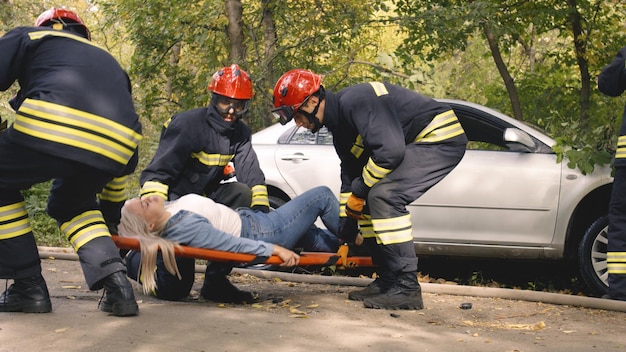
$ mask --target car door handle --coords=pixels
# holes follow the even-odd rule
[[[309,160],[310,158],[302,153],[292,153],[294,154],[290,154],[281,156],[281,160],[290,161],[296,161]]]

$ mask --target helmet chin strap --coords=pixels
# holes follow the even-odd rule
[[[312,113],[309,113],[304,111],[300,111],[307,119],[310,123],[314,125],[314,128],[311,129],[311,132],[314,133],[318,132],[322,125],[319,120],[315,116],[319,108],[319,102],[318,104],[315,108]]]
[[[314,127],[311,131],[313,133],[317,133],[319,130],[323,125],[322,124],[316,116],[322,101],[325,97],[325,91],[323,87],[324,86],[320,86],[317,105],[311,113],[306,112],[301,110],[300,113],[302,113]]]

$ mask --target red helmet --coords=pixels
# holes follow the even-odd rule
[[[85,25],[81,18],[74,12],[63,8],[58,8],[52,7],[51,9],[47,10],[40,14],[35,23],[36,27],[44,26],[48,26],[54,23],[58,23],[62,24],[65,29],[68,29],[68,26],[79,27],[79,33],[87,39],[91,39],[89,30]]]
[[[274,87],[273,98],[274,108],[273,113],[283,125],[292,119],[294,114],[306,100],[310,96],[320,90],[322,79],[321,75],[318,75],[309,70],[301,69],[294,69],[287,72],[281,76]]]
[[[234,64],[228,67],[225,67],[219,70],[213,75],[212,79],[207,88],[207,90],[220,95],[234,99],[247,100],[251,99],[254,95],[252,82],[250,76],[245,71],[241,70],[237,64]]]

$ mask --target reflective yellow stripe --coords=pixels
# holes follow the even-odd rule
[[[201,163],[208,166],[225,166],[233,159],[234,155],[210,154],[201,151],[197,152],[191,154],[191,157],[197,159]]]
[[[626,274],[626,263],[618,263],[620,264],[614,263],[608,263],[607,265],[608,273],[611,274]]]
[[[267,189],[266,185],[256,185],[251,188],[252,194],[252,201],[251,206],[259,205],[262,206],[268,206],[269,208],[269,201]]]
[[[102,200],[113,202],[124,202],[127,198],[126,192],[127,176],[121,176],[123,177],[115,178],[106,184],[102,192],[97,196]]]
[[[372,219],[372,224],[377,237],[382,244],[386,245],[407,242],[413,240],[412,233],[412,225],[410,215],[408,214],[402,216],[388,219]]]
[[[164,128],[168,128],[168,127],[172,120],[170,117],[163,125]]]
[[[160,196],[166,200],[168,199],[169,185],[165,184],[155,181],[148,181],[143,184],[140,193],[142,197],[150,195],[156,195]]]
[[[364,151],[365,148],[362,140],[362,136],[361,135],[357,135],[356,139],[351,148],[350,151],[356,158],[359,158]]]
[[[626,136],[620,136],[618,139],[617,148],[615,158],[626,158]]]
[[[75,250],[78,251],[83,245],[96,238],[110,236],[109,232],[101,212],[97,210],[93,210],[82,213],[71,220],[61,225],[60,229]]]
[[[626,274],[626,252],[607,252],[607,268],[609,274]]]
[[[351,192],[345,192],[340,194],[340,199],[339,216],[341,217],[345,217],[347,216],[345,210],[347,202],[348,199],[351,194]]]
[[[626,252],[607,252],[607,261],[610,262],[622,262],[626,263]]]
[[[370,217],[366,215],[367,219],[363,220],[358,220],[359,229],[361,233],[364,238],[376,238],[376,234],[373,227],[371,218]],[[378,240],[376,242],[380,243]]]
[[[21,236],[32,232],[32,230],[24,201],[0,207],[0,240],[4,240]]]
[[[386,87],[385,87],[383,83],[379,82],[369,82],[369,83],[373,88],[377,96],[381,97],[380,96],[389,94]]]
[[[416,143],[428,143],[437,142],[455,137],[464,133],[464,131],[453,110],[450,110],[443,113],[436,115],[430,123],[418,135],[415,140]]]
[[[126,164],[133,155],[142,136],[131,129],[109,119],[75,109],[52,103],[30,99],[26,99],[18,111],[14,125],[15,129],[23,133],[42,139],[71,146],[102,155],[122,164]]]
[[[97,47],[105,51],[105,49],[83,37],[65,31],[51,30],[45,30],[32,32],[28,34],[31,40],[38,40],[44,37],[49,36],[62,37],[79,41],[92,46]]]
[[[365,167],[363,168],[362,177],[365,185],[370,188],[391,172],[392,170],[381,167],[376,164],[371,157],[370,157]]]

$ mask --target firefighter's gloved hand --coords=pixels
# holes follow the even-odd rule
[[[348,217],[359,220],[366,220],[365,216],[362,214],[365,203],[364,199],[359,198],[351,194],[347,200],[345,212]]]
[[[270,212],[270,208],[269,206],[261,205],[255,205],[251,207],[252,210],[259,211],[264,213],[268,213]]]

